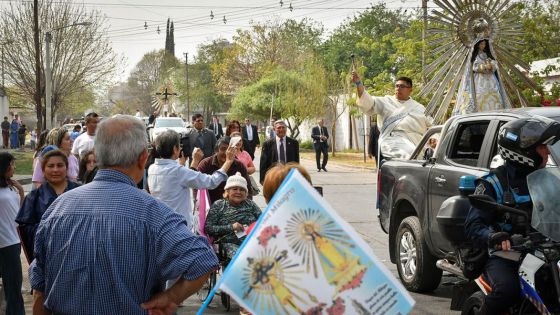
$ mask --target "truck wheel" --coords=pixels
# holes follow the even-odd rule
[[[477,291],[467,298],[467,299],[464,303],[462,308],[461,315],[476,315],[480,314],[480,310],[481,310],[484,299],[484,295],[482,291]]]
[[[436,259],[430,252],[424,239],[420,223],[418,218],[414,216],[410,216],[401,221],[397,233],[395,241],[396,250],[395,251],[399,255],[397,263],[397,267],[400,279],[407,290],[414,292],[422,292],[431,291],[437,288],[441,280],[442,275],[442,271],[436,267]]]

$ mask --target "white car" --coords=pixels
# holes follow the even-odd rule
[[[150,137],[152,142],[162,133],[169,129],[173,130],[177,132],[183,136],[187,133],[187,129],[184,125],[184,121],[178,117],[158,117],[155,121],[153,128],[150,128]]]

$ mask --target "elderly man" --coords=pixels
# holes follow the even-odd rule
[[[231,138],[228,136],[224,136],[219,140],[215,147],[215,154],[201,161],[198,166],[198,171],[208,174],[212,174],[224,166],[227,160],[227,154]],[[235,158],[227,173],[228,176],[233,176],[238,172],[248,181],[248,191],[252,190],[251,182],[246,168],[243,163],[236,159]],[[211,204],[218,200],[223,198],[224,188],[226,183],[223,182],[215,188],[208,191]]]
[[[192,158],[192,151],[196,148],[200,148],[203,152],[205,158],[212,156],[214,152],[214,148],[217,140],[214,132],[204,127],[204,119],[202,114],[197,113],[192,116],[192,128],[190,128],[186,136],[189,140],[189,146],[191,154],[187,155]]]
[[[395,85],[395,94],[390,96],[388,95],[382,97],[370,96],[364,88],[357,73],[353,71],[352,76],[352,81],[356,84],[358,92],[358,98],[357,103],[367,115],[378,115],[377,120],[380,131],[380,135],[378,143],[381,154],[379,161],[386,157],[397,157],[406,158],[410,156],[422,138],[427,129],[432,125],[433,119],[424,115],[425,107],[410,97],[413,87],[412,80],[407,77],[401,77],[396,80]]]
[[[94,146],[99,170],[93,182],[59,196],[45,213],[37,231],[35,245],[35,258],[30,267],[29,274],[31,286],[34,290],[34,314],[146,314],[147,310],[154,314],[171,314],[181,302],[200,288],[212,270],[219,266],[217,258],[205,239],[194,235],[189,231],[184,218],[160,201],[135,187],[142,177],[148,154],[146,147],[147,141],[143,123],[134,117],[117,115],[102,122],[97,133]],[[165,280],[180,278],[172,287],[164,291]]]
[[[160,158],[156,158],[154,163],[148,168],[148,181],[150,193],[156,198],[164,202],[178,213],[184,216],[190,229],[192,226],[193,219],[190,195],[191,195],[190,189],[214,189],[228,178],[227,173],[234,161],[237,149],[234,147],[229,147],[226,152],[226,159],[222,166],[215,172],[211,174],[202,173],[195,170],[203,156],[202,151],[196,147],[193,153],[193,160],[190,166],[191,168],[184,167],[186,160],[184,156],[182,156],[180,148],[180,135],[176,132],[172,130],[167,130],[156,138],[155,148]]]
[[[99,122],[99,116],[94,112],[90,112],[92,113],[87,114],[85,118],[86,132],[78,136],[74,141],[72,147],[71,153],[77,157],[79,161],[84,153],[93,149],[95,136],[98,122]]]
[[[284,164],[290,162],[294,162],[299,163],[299,145],[298,141],[286,136],[287,129],[286,122],[279,120],[274,122],[274,129],[275,137],[267,140],[263,143],[261,152],[260,163],[260,182],[263,183],[267,171],[276,164],[280,163]]]

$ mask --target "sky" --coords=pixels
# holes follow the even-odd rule
[[[184,53],[188,53],[190,62],[194,60],[198,45],[220,38],[231,39],[237,29],[249,29],[252,22],[265,22],[274,19],[298,19],[309,18],[322,24],[327,35],[348,18],[356,15],[374,4],[383,2],[390,8],[405,8],[410,10],[420,7],[422,0],[263,0],[207,0],[203,1],[185,0],[77,0],[73,3],[85,5],[86,9],[99,10],[106,18],[108,25],[108,36],[115,52],[127,61],[117,75],[117,80],[124,81],[134,67],[147,52],[164,48],[165,44],[166,22],[169,17],[174,22],[175,50],[176,57],[184,63]],[[27,2],[32,0],[0,0],[0,10],[8,7],[10,3]]]
[[[184,1],[176,0],[84,0],[75,2],[84,5],[88,8],[100,10],[106,17],[109,25],[108,35],[115,52],[126,57],[126,64],[119,76],[119,80],[125,80],[130,72],[146,52],[164,48],[165,42],[166,21],[169,17],[174,22],[175,32],[175,53],[177,58],[184,62],[184,53],[188,53],[190,62],[192,62],[199,45],[220,38],[231,39],[237,29],[249,29],[251,21],[265,22],[275,18],[300,20],[307,17],[321,23],[325,28],[327,34],[338,26],[348,17],[352,17],[378,1],[364,0],[282,0],[283,4],[278,0],[253,1],[249,0],[214,0],[198,1],[188,0]],[[421,6],[421,0],[388,0],[384,2],[391,8],[414,8]],[[159,26],[160,33],[156,32]],[[211,13],[215,16],[212,20]]]

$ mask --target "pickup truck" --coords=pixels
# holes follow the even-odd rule
[[[378,188],[377,205],[381,227],[388,235],[389,250],[391,262],[396,264],[401,281],[408,290],[416,292],[431,291],[438,287],[442,276],[442,270],[435,266],[437,261],[449,257],[454,249],[449,240],[443,236],[436,218],[442,204],[445,200],[459,194],[459,180],[464,174],[479,177],[488,173],[492,161],[498,155],[497,136],[501,126],[511,120],[538,115],[560,121],[560,108],[528,108],[480,113],[452,117],[442,126],[437,126],[429,129],[410,158],[406,160],[393,159],[382,162],[378,174]],[[426,158],[424,152],[427,147],[428,140],[434,136],[440,139],[432,156]]]

